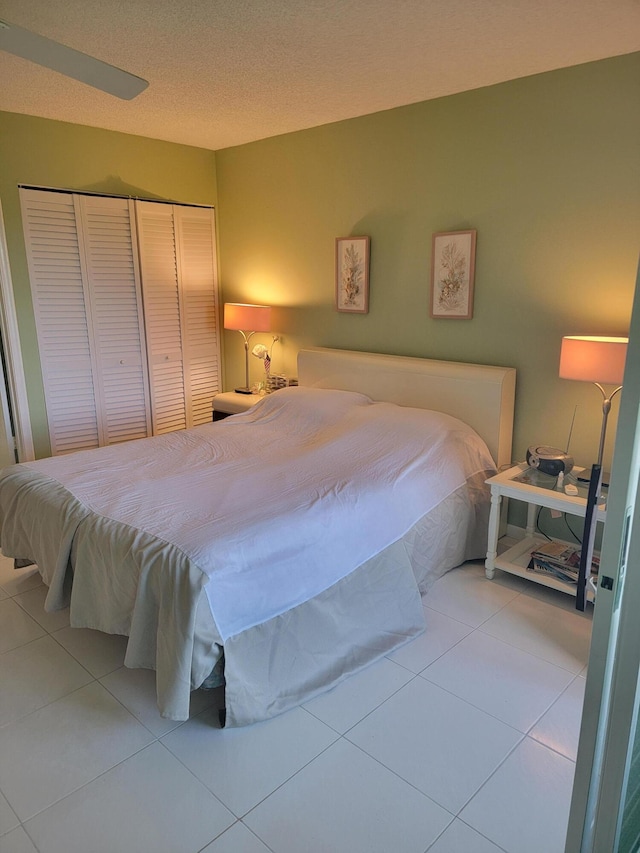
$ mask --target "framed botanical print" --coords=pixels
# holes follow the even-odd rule
[[[430,314],[431,318],[471,319],[473,315],[473,304],[476,242],[476,230],[469,231],[441,232],[433,234],[432,247]]]
[[[336,238],[335,278],[336,296],[336,309],[341,312],[358,313],[368,313],[369,299],[369,271],[370,237],[365,237]]]

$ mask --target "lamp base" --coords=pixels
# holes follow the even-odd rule
[[[235,393],[244,394],[250,395],[252,392],[250,388],[246,387],[242,387],[240,388],[236,388],[234,389]]]

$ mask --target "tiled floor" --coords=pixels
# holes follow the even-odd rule
[[[67,613],[43,613],[44,586],[31,568],[14,573],[11,561],[0,556],[0,853],[321,853],[563,853],[591,628],[590,617],[574,612],[570,598],[498,572],[495,581],[486,581],[481,565],[469,564],[444,576],[425,598],[427,633],[336,689],[274,720],[243,729],[221,730],[217,727],[218,692],[194,692],[191,719],[182,725],[161,719],[155,707],[153,673],[123,668],[124,639],[69,628]]]

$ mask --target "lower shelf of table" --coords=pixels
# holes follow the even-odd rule
[[[497,556],[494,562],[495,569],[499,569],[523,578],[529,581],[558,590],[564,593],[576,596],[576,585],[564,582],[551,576],[535,573],[527,569],[532,551],[541,544],[548,541],[541,537],[527,536]],[[588,584],[587,591],[588,600],[593,601],[595,597],[592,587]]]

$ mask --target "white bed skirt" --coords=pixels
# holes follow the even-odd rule
[[[34,486],[29,470],[13,469],[26,488],[15,487],[12,498],[18,503],[1,532],[4,555],[36,561],[49,591],[45,608],[50,611],[70,606],[70,625],[129,636],[125,661],[127,667],[156,669],[158,707],[164,717],[176,720],[188,719],[190,692],[202,685],[224,654],[226,725],[243,725],[274,716],[309,699],[410,640],[425,629],[421,596],[438,577],[466,560],[486,555],[488,503],[483,473],[453,493],[421,519],[405,536],[313,599],[228,639],[224,647],[211,613],[205,590],[206,577],[180,553],[167,556],[167,546],[140,531],[120,524],[117,537],[110,537],[109,571],[95,542],[105,542],[105,532],[93,528],[114,522],[91,517],[69,495],[62,527],[50,528],[46,504],[64,498],[67,491],[48,482],[35,487],[41,506],[34,505]],[[40,558],[57,538],[57,562]],[[29,511],[21,511],[20,502],[28,495]],[[25,518],[39,519],[27,525]]]

